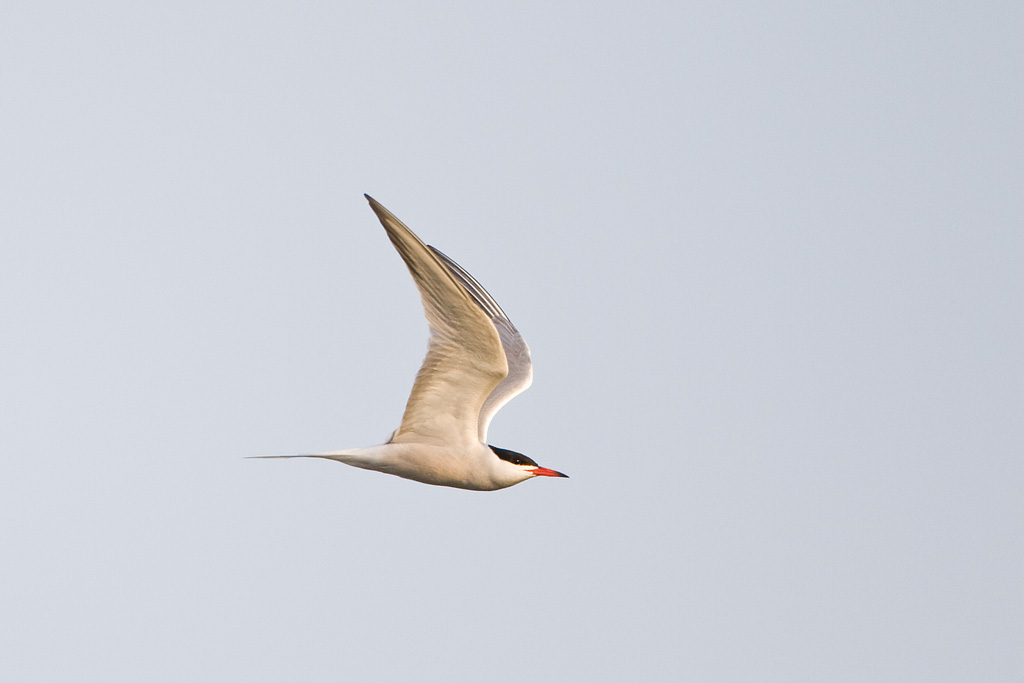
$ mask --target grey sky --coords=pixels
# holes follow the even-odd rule
[[[1018,681],[1024,678],[1024,372],[1022,11],[1016,3],[466,3],[78,4],[7,2],[0,11],[0,226],[0,305],[5,320],[0,358],[1,675],[5,680],[210,681]],[[370,192],[421,236],[467,267],[499,301],[533,348],[536,382],[492,422],[490,440],[571,475],[486,494],[436,488],[320,461],[246,461],[241,457],[378,444],[397,424],[425,346],[426,330],[413,283],[361,195]]]

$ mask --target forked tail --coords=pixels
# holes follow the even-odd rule
[[[358,467],[367,467],[373,460],[372,456],[368,457],[368,452],[374,449],[361,449],[357,448],[344,450],[309,454],[265,455],[246,456],[246,459],[273,459],[296,458],[317,458],[333,460]]]

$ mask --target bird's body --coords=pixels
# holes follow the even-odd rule
[[[322,457],[365,469],[374,470],[429,484],[476,490],[494,490],[511,486],[534,476],[522,468],[501,466],[502,461],[489,447],[478,443],[459,447],[414,442],[410,443],[391,443],[375,446],[324,453],[312,457]]]
[[[438,250],[428,246],[380,204],[368,196],[368,201],[408,268],[420,292],[431,335],[427,355],[417,375],[401,424],[387,444],[299,456],[265,456],[270,457],[314,457],[334,460],[357,467],[384,472],[429,484],[476,490],[493,490],[508,487],[536,476],[563,477],[567,476],[541,466],[522,454],[486,445],[486,433],[491,419],[500,407],[530,386],[533,378],[529,347],[496,302],[470,274]]]

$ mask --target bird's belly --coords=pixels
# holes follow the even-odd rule
[[[424,444],[392,444],[383,445],[377,469],[386,473],[428,484],[474,490],[492,490],[503,487],[494,483],[486,467],[468,453],[461,453],[455,449]]]

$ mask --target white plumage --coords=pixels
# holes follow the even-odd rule
[[[430,484],[477,490],[499,490],[537,476],[566,477],[560,473],[540,466],[525,455],[486,445],[487,429],[494,414],[507,402],[529,387],[533,379],[529,347],[501,308],[472,275],[447,256],[426,244],[384,207],[367,195],[368,201],[409,270],[419,290],[430,331],[428,351],[415,380],[401,423],[388,443],[376,446],[297,456],[260,456],[265,457],[312,457],[325,458]]]

